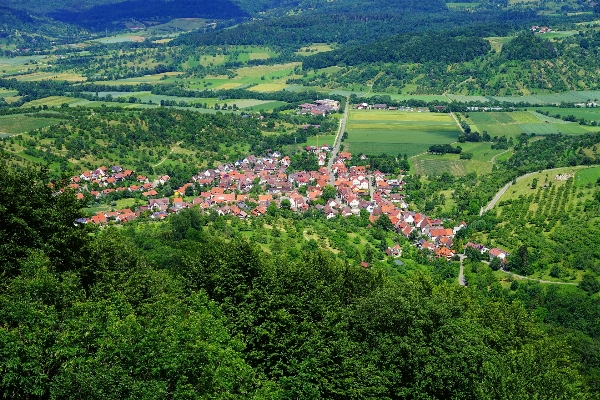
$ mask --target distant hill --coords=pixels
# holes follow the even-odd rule
[[[114,4],[103,4],[81,11],[58,10],[47,14],[55,19],[64,22],[78,25],[97,30],[110,29],[115,21],[136,20],[169,20],[175,18],[200,18],[231,19],[244,17],[249,15],[230,0],[211,1],[207,0],[174,0],[170,1],[160,0],[129,0]]]
[[[432,61],[452,63],[469,61],[476,57],[487,54],[491,48],[489,42],[483,39],[475,37],[453,36],[449,34],[432,33],[414,34],[395,36],[364,45],[343,48],[338,50],[318,54],[305,58],[302,69],[318,69],[340,64],[349,65],[356,65],[364,63],[387,62],[414,63],[424,63]]]

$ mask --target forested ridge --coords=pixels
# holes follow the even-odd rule
[[[227,219],[190,210],[174,216],[169,223],[139,225],[128,228],[99,230],[56,221],[71,216],[51,214],[39,218],[37,210],[77,209],[77,201],[70,191],[55,196],[51,187],[41,184],[45,176],[34,170],[17,171],[1,165],[0,205],[7,223],[0,226],[4,245],[1,249],[4,267],[0,298],[0,392],[9,398],[190,398],[213,397],[242,398],[368,398],[586,398],[587,389],[577,368],[581,367],[562,338],[544,333],[520,302],[507,302],[503,295],[486,295],[476,290],[445,283],[423,272],[404,278],[387,276],[380,271],[342,262],[326,250],[268,254],[230,229]],[[18,240],[25,227],[42,235],[79,238],[64,248],[51,242],[45,247]],[[36,209],[29,207],[29,183],[38,182]]]
[[[404,35],[383,39],[367,45],[355,47],[347,47],[340,50],[313,55],[303,61],[303,70],[318,69],[334,65],[355,65],[365,63],[422,63],[434,60],[443,63],[456,63],[469,61],[478,56],[483,56],[489,52],[491,48],[489,42],[480,38],[472,37],[446,35],[442,33],[429,33],[427,34],[418,34]]]

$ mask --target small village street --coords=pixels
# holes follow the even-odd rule
[[[329,181],[330,185],[334,186],[335,178],[332,170],[334,161],[336,158],[339,151],[347,120],[349,108],[349,97],[347,97],[346,100],[344,113],[340,123],[338,131],[333,148],[327,166],[329,177]]]

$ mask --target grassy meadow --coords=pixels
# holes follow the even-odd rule
[[[469,153],[473,154],[472,160],[461,160],[459,155],[455,154],[436,155],[428,154],[422,154],[415,157],[411,160],[412,173],[428,177],[438,176],[445,172],[455,176],[462,176],[474,172],[478,174],[484,174],[491,173],[493,165],[492,158],[504,152],[507,150],[492,150],[489,142],[468,143],[458,143],[464,153]]]
[[[516,137],[523,133],[539,135],[558,134],[560,133],[577,135],[587,133],[595,127],[580,125],[574,122],[568,122],[532,111],[516,111],[514,112],[470,112],[463,115],[473,130],[481,132],[486,131],[492,137],[497,136]],[[551,108],[557,110],[557,108]]]
[[[0,135],[11,135],[20,134],[55,124],[61,121],[59,119],[34,117],[21,114],[14,115],[0,116]]]
[[[450,115],[446,114],[391,111],[385,110],[352,110],[349,114],[346,130],[349,138],[344,142],[348,150],[355,153],[363,153],[371,155],[378,155],[384,153],[393,155],[406,154],[412,156],[426,152],[431,145],[452,143],[456,142],[460,131],[456,123]]]

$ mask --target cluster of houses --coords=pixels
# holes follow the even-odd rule
[[[154,182],[150,182],[146,176],[140,175],[135,176],[133,170],[125,170],[119,166],[113,166],[109,168],[102,166],[95,170],[86,171],[79,175],[71,177],[70,188],[76,191],[79,199],[83,199],[86,191],[90,193],[93,197],[98,198],[116,191],[128,191],[132,192],[139,191],[143,192],[143,195],[148,196],[155,191],[152,190],[159,184],[164,184],[170,179],[168,175],[158,177]],[[132,184],[123,186],[124,182]]]
[[[499,248],[489,248],[481,244],[476,243],[472,242],[468,242],[465,246],[465,248],[472,248],[478,251],[483,255],[487,253],[490,261],[496,258],[501,260],[502,264],[506,263],[509,255],[509,253]]]
[[[553,31],[552,29],[545,26],[540,27],[540,26],[535,25],[530,28],[533,33],[534,31],[534,34],[541,34],[548,33]]]
[[[381,110],[399,111],[414,112],[428,112],[430,111],[428,107],[420,107],[398,106],[400,107],[392,106],[388,106],[387,104],[379,103],[372,104],[364,103],[359,103],[355,105],[355,109],[362,110],[370,109]],[[435,106],[438,111],[445,109],[445,106]]]
[[[322,100],[316,100],[312,103],[304,103],[299,105],[300,110],[299,112],[300,114],[325,115],[334,112],[338,111],[340,109],[340,105],[339,101],[328,99],[324,99]]]
[[[169,181],[169,176],[160,176],[151,183],[145,176],[135,176],[133,171],[124,171],[120,167],[102,168],[73,177],[71,187],[78,191],[78,197],[83,198],[87,182],[93,182],[108,189],[89,193],[98,197],[103,195],[106,190],[142,190],[147,202],[133,210],[129,209],[107,212],[99,212],[90,218],[79,220],[78,223],[93,223],[99,225],[132,221],[145,212],[158,221],[189,207],[198,207],[206,211],[213,210],[221,215],[231,215],[242,219],[264,215],[270,206],[285,207],[298,212],[306,211],[312,207],[322,211],[329,220],[338,216],[346,217],[360,214],[363,209],[369,213],[370,222],[374,224],[382,215],[386,215],[398,233],[408,238],[422,238],[416,243],[419,248],[429,250],[438,257],[450,259],[456,254],[452,249],[454,236],[458,230],[466,226],[464,222],[453,228],[444,228],[442,220],[430,218],[424,214],[410,211],[404,195],[402,176],[387,176],[379,171],[369,171],[363,166],[350,166],[353,154],[342,151],[337,154],[330,174],[328,169],[322,165],[317,171],[299,171],[288,173],[290,158],[277,152],[261,157],[252,155],[237,161],[201,171],[180,188],[174,189],[174,198],[160,197],[154,188]],[[334,185],[336,197],[320,201],[326,185]],[[401,247],[389,247],[387,253],[392,256],[401,256]],[[121,182],[130,179],[134,184],[111,188],[111,183]],[[200,192],[198,196],[184,196],[189,186]],[[495,249],[485,249],[491,254]]]

